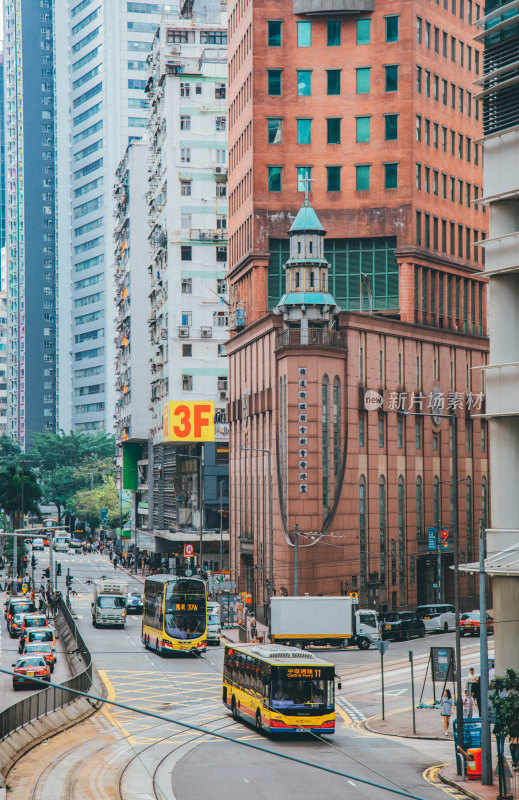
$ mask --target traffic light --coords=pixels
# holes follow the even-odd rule
[[[62,571],[61,562],[57,562],[56,567],[57,571],[57,575],[60,576],[62,575]]]
[[[73,577],[72,575],[68,574],[67,573],[66,580],[66,585],[69,590],[72,587]]]
[[[34,569],[37,565],[37,563],[38,563],[35,555],[32,555],[31,564],[31,565]]]
[[[46,567],[44,571],[45,577],[50,579],[50,567]]]

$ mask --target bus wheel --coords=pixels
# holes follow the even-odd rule
[[[258,709],[256,713],[256,729],[258,733],[262,734],[263,732],[262,722],[260,709]]]
[[[231,704],[231,708],[232,716],[235,721],[238,721],[238,716],[235,696],[233,696],[232,699]]]

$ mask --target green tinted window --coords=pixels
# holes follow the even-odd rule
[[[370,21],[372,21],[369,18],[365,19],[357,19],[356,41],[357,45],[365,45],[370,44]]]
[[[275,47],[281,47],[282,41],[281,42],[282,21],[276,20],[268,20],[268,46]]]
[[[328,20],[327,25],[327,46],[340,46],[341,42],[341,20]]]
[[[341,139],[341,118],[327,118],[327,144],[336,144],[340,143]]]
[[[297,94],[301,96],[307,96],[311,95],[311,77],[312,73],[308,70],[297,70]]]
[[[356,191],[366,191],[370,189],[370,165],[356,165]]]
[[[364,116],[362,117],[356,117],[356,140],[359,144],[359,142],[370,142],[370,116]]]
[[[389,163],[384,165],[385,171],[385,189],[393,189],[397,188],[398,182],[398,163]]]
[[[280,167],[274,166],[272,167],[268,167],[268,190],[272,192],[281,192],[281,174],[282,168]]]
[[[281,78],[282,70],[268,70],[268,95],[281,95]]]
[[[311,27],[312,23],[308,21],[301,21],[297,23],[297,41],[298,47],[311,47]]]
[[[388,141],[393,140],[397,140],[398,136],[398,115],[385,115],[385,140]]]
[[[327,169],[327,191],[332,192],[341,190],[341,166],[328,166]]]
[[[297,144],[311,144],[311,119],[297,119]]]
[[[368,94],[370,91],[370,67],[356,68],[356,90],[357,94]]]
[[[398,91],[398,65],[390,65],[385,67],[385,91],[389,92]]]
[[[327,70],[327,95],[339,95],[341,90],[341,70]]]
[[[270,118],[267,120],[268,128],[268,144],[280,144],[282,140],[282,120],[278,118]]]
[[[311,178],[311,167],[305,166],[297,168],[297,192],[305,192],[305,178]],[[308,191],[311,192],[311,182],[308,185]]]
[[[386,42],[397,42],[399,37],[399,18],[397,14],[393,16],[388,16],[385,18],[386,26]]]

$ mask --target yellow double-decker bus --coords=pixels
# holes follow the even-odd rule
[[[335,667],[307,651],[275,645],[225,645],[222,700],[225,706],[231,709],[234,719],[242,718],[254,724],[257,730],[269,733],[302,733],[333,734],[335,729],[334,690]]]
[[[206,628],[207,624],[207,600],[206,585],[203,580],[196,578],[177,577],[169,575],[157,575],[146,578],[144,590],[144,605],[142,621],[142,642],[148,648],[154,649],[160,654],[178,652],[188,652],[205,653],[207,648]]]

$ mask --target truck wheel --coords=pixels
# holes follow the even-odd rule
[[[358,640],[357,645],[359,649],[363,650],[367,650],[370,646],[370,642],[367,638],[363,637]]]

